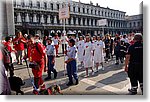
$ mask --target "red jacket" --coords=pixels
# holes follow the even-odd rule
[[[24,50],[25,49],[24,46],[24,42],[25,42],[27,41],[23,38],[15,38],[13,41],[15,50],[18,50],[16,51],[20,50]]]
[[[42,61],[40,60],[44,59],[44,57],[46,53],[45,49],[41,43],[36,44],[36,42],[33,47],[29,46],[28,51],[28,57],[30,62],[34,61],[37,62]]]
[[[11,52],[12,52],[11,43],[10,42],[6,42],[5,41],[4,46],[7,47],[8,51]]]

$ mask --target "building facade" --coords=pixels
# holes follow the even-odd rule
[[[64,1],[60,0],[59,1],[55,0],[13,0],[14,9],[14,13],[15,31],[19,30],[23,32],[23,34],[27,33],[28,34],[34,34],[38,33],[44,35],[53,35],[53,33],[57,33],[60,35],[63,31],[63,21],[59,19],[58,15],[59,11],[59,9],[63,7],[68,5],[70,10],[70,18],[65,20],[66,28],[66,32],[72,31],[79,34],[85,34],[90,33],[91,35],[95,35],[100,34],[103,32],[103,28],[104,28],[104,33],[106,34],[108,33],[113,35],[117,33],[120,34],[124,34],[130,32],[127,28],[127,23],[125,15],[126,13],[122,11],[112,9],[108,8],[100,7],[99,4],[93,5],[93,3],[87,4],[84,3],[71,1],[68,3]],[[107,19],[107,25],[103,27],[102,27],[98,26],[98,20],[100,20],[101,19]]]
[[[127,24],[127,26],[130,32],[141,33],[143,33],[143,14],[140,14],[138,15],[126,16]]]

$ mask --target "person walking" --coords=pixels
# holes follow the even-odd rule
[[[86,40],[84,46],[84,54],[83,52],[84,61],[83,59],[84,67],[86,70],[86,76],[84,77],[88,77],[89,76],[88,69],[89,67],[91,69],[92,73],[92,75],[94,75],[94,71],[93,68],[92,68],[94,63],[93,62],[93,45],[90,41],[90,35],[86,35]]]
[[[102,66],[102,70],[104,70],[103,61],[104,63],[104,55],[103,54],[105,49],[105,45],[103,41],[101,40],[100,36],[97,36],[97,42],[95,42],[94,49],[94,62],[96,65],[96,70],[98,73],[98,68],[101,63]]]
[[[70,39],[68,43],[69,45],[69,46],[66,52],[65,51],[67,58],[65,62],[67,64],[66,68],[67,66],[67,74],[69,78],[69,83],[68,81],[67,86],[69,86],[73,85],[73,82],[72,75],[76,81],[75,84],[76,85],[80,82],[78,80],[77,69],[76,58],[77,54],[77,50],[75,46],[75,40],[74,39]]]
[[[57,72],[55,68],[54,69],[55,63],[55,48],[53,44],[52,46],[52,42],[51,38],[47,38],[47,44],[48,44],[46,48],[47,55],[48,61],[48,77],[45,78],[45,80],[47,80],[51,79],[51,72],[55,73],[54,74],[54,78],[58,77],[57,76]]]

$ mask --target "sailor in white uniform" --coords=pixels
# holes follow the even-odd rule
[[[100,36],[97,36],[97,40],[98,38],[97,42],[95,42],[94,46],[93,50],[94,48],[94,62],[96,65],[96,70],[98,73],[98,69],[100,63],[102,66],[102,70],[104,70],[103,64],[104,60],[104,56],[103,52],[104,54],[105,45],[103,41],[101,40]]]
[[[92,69],[93,65],[93,47],[91,42],[90,41],[90,37],[88,34],[86,37],[86,41],[84,45],[84,53],[83,54],[84,58],[83,63],[84,63],[84,67],[86,70],[86,76],[84,77],[88,77],[89,76],[88,72],[88,68],[91,68],[92,72],[92,76],[94,74],[94,70]]]

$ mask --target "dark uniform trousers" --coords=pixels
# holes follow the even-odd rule
[[[71,62],[67,63],[67,73],[69,78],[69,82],[73,82],[72,78],[72,74],[74,78],[76,80],[78,80],[77,72],[76,61],[77,60],[72,60],[74,61],[69,61]]]
[[[143,90],[143,64],[142,63],[138,64],[140,63],[130,63],[128,69],[128,76],[129,76],[132,88],[137,89],[138,87],[138,82],[139,82],[142,92]]]
[[[54,57],[55,56],[48,56],[48,77],[51,77],[51,73],[52,71],[55,75],[57,72],[55,68],[54,70],[54,62],[52,65],[52,61]]]

